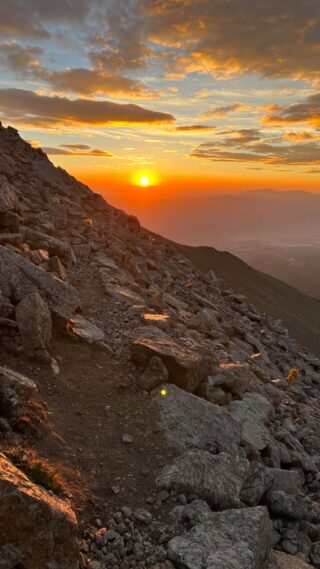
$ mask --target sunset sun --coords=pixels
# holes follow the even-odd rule
[[[147,175],[143,175],[142,177],[141,175],[139,182],[142,187],[148,187],[150,184],[150,179]]]

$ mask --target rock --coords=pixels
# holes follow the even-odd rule
[[[156,480],[156,487],[168,490],[173,490],[178,493],[189,494],[194,494],[207,501],[210,506],[214,509],[225,509],[239,507],[240,503],[239,495],[247,473],[249,465],[247,460],[236,456],[233,457],[226,453],[221,453],[217,455],[213,455],[206,451],[190,451],[175,459],[172,465],[165,467]]]
[[[47,302],[50,309],[55,313],[64,318],[69,319],[79,306],[80,302],[77,291],[72,287],[41,268],[34,265],[26,259],[1,245],[0,247],[0,271],[9,283],[12,292],[17,300],[22,300],[28,293],[38,291],[42,295]]]
[[[149,524],[151,523],[153,518],[151,513],[144,509],[136,509],[134,513],[134,517],[136,520],[141,522],[145,524]]]
[[[293,494],[288,494],[283,491],[277,490],[270,490],[266,495],[265,500],[270,512],[277,516],[285,517],[297,520],[308,520],[312,522],[316,522],[320,521],[320,511],[318,508],[316,503],[314,503],[303,495]]]
[[[122,442],[125,444],[132,444],[133,442],[133,437],[131,435],[127,434],[123,434],[122,437]]]
[[[221,331],[221,330],[217,316],[215,311],[209,308],[202,308],[197,314],[200,320],[200,326],[201,328],[204,332]]]
[[[276,551],[273,551],[270,556],[269,560],[269,564],[267,569],[310,569],[313,567],[297,557]]]
[[[143,316],[143,323],[149,325],[156,326],[165,331],[167,331],[169,327],[170,323],[170,316],[165,314],[144,313]]]
[[[196,524],[204,521],[210,518],[212,512],[209,506],[206,501],[200,500],[195,500],[190,503],[186,505],[181,506],[177,506],[170,512],[170,516],[176,520],[181,524],[186,524],[192,526]]]
[[[90,344],[98,343],[104,341],[105,335],[103,331],[97,326],[80,315],[75,315],[68,321],[67,326],[68,331],[77,337],[86,342]]]
[[[156,565],[149,566],[149,569],[175,569],[171,562],[167,560],[166,561],[158,563],[154,564]],[[0,568],[1,569],[1,565]]]
[[[246,504],[250,506],[258,505],[261,501],[263,496],[270,487],[273,480],[273,469],[266,468],[263,464],[256,462],[251,462],[249,472],[240,494],[240,499]]]
[[[150,360],[145,370],[138,379],[138,383],[143,390],[149,391],[153,389],[159,385],[167,382],[169,374],[167,369],[162,360],[158,356],[153,356]]]
[[[49,361],[51,359],[47,352],[49,347],[52,335],[52,325],[51,314],[47,304],[37,291],[35,291],[26,296],[16,307],[15,311],[17,324],[23,345],[28,354],[32,356],[40,352],[48,356]]]
[[[188,349],[180,345],[168,337],[159,337],[157,338],[140,337],[134,341],[132,348],[132,357],[134,362],[145,367],[153,356],[157,356],[164,362],[169,374],[169,381],[181,388],[187,391],[194,392],[210,371],[211,367],[210,357],[194,349]]]
[[[0,546],[0,569],[13,569],[21,567],[22,557],[21,552],[17,548],[10,544]]]
[[[50,569],[54,567],[61,569],[77,569],[79,554],[77,540],[77,527],[75,515],[68,504],[43,488],[32,483],[29,478],[14,466],[1,453],[0,458],[0,546],[13,546],[21,553],[22,559],[21,567],[28,569]]]
[[[268,430],[264,424],[269,421],[273,413],[273,407],[267,399],[261,395],[256,393],[246,393],[242,401],[232,401],[229,406],[230,412],[234,418],[238,420],[241,426],[241,440],[250,447],[257,450],[263,450],[267,445],[270,439],[270,435]]]
[[[49,251],[50,255],[54,256],[58,256],[62,258],[67,261],[74,260],[74,255],[71,247],[69,243],[58,239],[36,230],[26,227],[24,229],[24,238],[27,243],[38,249],[44,249]]]
[[[208,384],[214,387],[218,386],[231,393],[238,398],[242,398],[244,394],[248,390],[250,386],[257,382],[257,377],[252,371],[250,366],[246,363],[226,363],[221,365],[216,369],[214,374],[210,374],[208,378]]]
[[[5,366],[0,366],[0,415],[7,417],[18,416],[23,413],[28,402],[37,390],[36,384],[26,377],[12,370]]]
[[[272,526],[266,508],[261,507],[243,509],[229,510],[219,513],[211,513],[210,518],[194,526],[191,530],[186,532],[181,536],[173,538],[168,545],[168,557],[173,563],[186,569],[261,569],[268,557],[271,547]]]
[[[155,399],[160,411],[160,423],[170,443],[180,452],[193,449],[226,452],[237,453],[237,444],[240,438],[239,425],[235,419],[224,409],[208,402],[171,384],[164,385],[165,395],[155,393]]]
[[[16,193],[13,188],[5,177],[1,175],[0,178],[0,215],[15,210],[18,202]]]

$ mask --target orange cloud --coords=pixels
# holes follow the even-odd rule
[[[169,123],[175,121],[174,117],[170,114],[150,110],[134,104],[120,104],[108,101],[81,99],[71,100],[64,97],[51,97],[37,94],[31,91],[19,89],[1,89],[0,94],[0,108],[3,115],[11,117],[16,122],[33,125],[54,125],[61,124],[69,126],[90,125],[106,125],[115,124],[119,125],[132,124],[152,124]]]
[[[114,156],[113,154],[107,151],[99,149],[93,149],[89,146],[84,144],[66,144],[59,147],[43,147],[44,152],[50,155],[55,155],[59,156],[63,155],[70,156],[89,156],[106,157],[110,158]]]
[[[291,124],[297,124],[302,123],[310,125],[317,128],[320,126],[320,93],[311,95],[303,101],[285,106],[279,106],[274,113],[265,115],[262,121],[266,124],[280,125]]]

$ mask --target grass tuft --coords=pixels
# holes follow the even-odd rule
[[[34,483],[41,486],[46,489],[61,497],[65,496],[67,491],[67,486],[63,477],[60,472],[47,461],[39,457],[35,451],[29,449],[17,448],[2,451],[8,459],[18,468],[26,474],[30,479]]]

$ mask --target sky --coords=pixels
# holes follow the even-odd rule
[[[234,192],[258,188],[320,190],[320,0],[161,0],[0,0],[0,120],[17,128],[22,136],[37,146],[42,146],[55,164],[63,167],[93,188],[104,193],[116,202],[129,204],[142,199],[146,191],[153,196],[203,194],[210,192]]]

